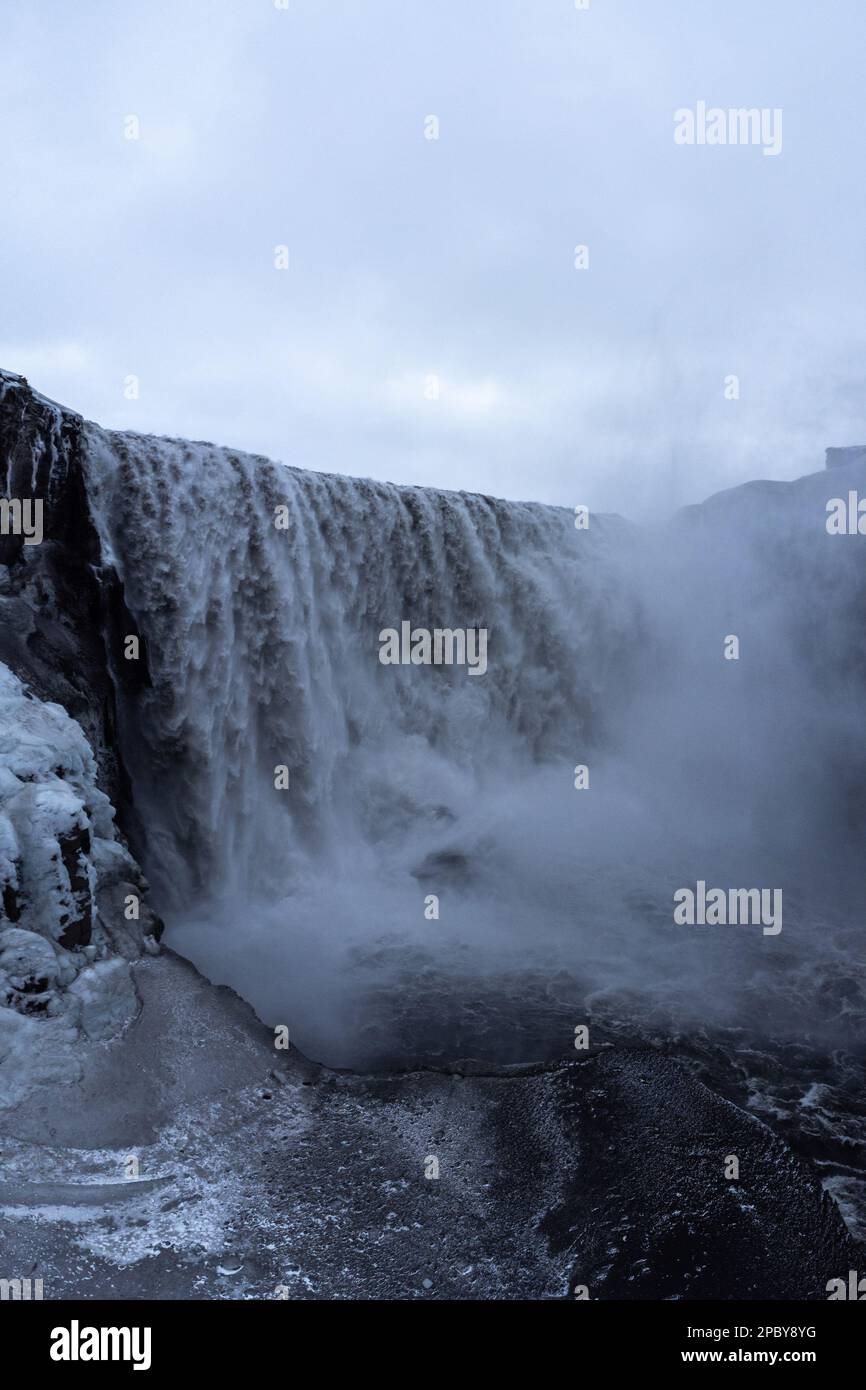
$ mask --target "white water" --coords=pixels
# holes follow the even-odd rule
[[[845,1033],[851,1023],[832,990],[860,980],[860,921],[849,908],[866,770],[861,750],[863,569],[859,538],[826,537],[823,504],[847,484],[839,475],[740,490],[654,533],[597,516],[580,532],[567,511],[300,472],[201,444],[108,434],[87,426],[89,492],[104,546],[114,555],[145,644],[152,686],[122,707],[123,746],[147,838],[142,854],[169,923],[169,940],[215,979],[234,985],[270,1023],[286,1023],[303,1051],[334,1064],[455,1047],[479,1034],[499,1056],[522,1047],[527,1012],[552,1006],[566,1049],[584,1008],[690,1028],[701,1022]],[[770,939],[756,926],[685,928],[672,925],[672,893],[702,878],[716,886],[783,888],[784,932]],[[489,671],[471,679],[465,669],[380,666],[378,632],[408,619],[418,627],[487,627]],[[742,643],[739,663],[722,659],[723,638],[735,632]],[[590,791],[573,790],[574,764],[590,765]],[[425,895],[440,896],[440,920],[424,918]],[[290,790],[274,790],[274,767],[289,766]],[[290,530],[274,528],[277,506],[289,506]]]

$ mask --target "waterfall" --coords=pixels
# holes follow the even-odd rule
[[[106,633],[123,770],[133,790],[135,844],[167,923],[167,938],[216,980],[234,985],[270,1023],[287,1023],[307,1053],[335,1062],[447,1054],[460,1047],[547,1056],[583,1017],[664,1030],[732,1025],[794,1033],[803,1025],[841,1037],[864,996],[855,932],[857,856],[866,818],[866,766],[859,733],[866,675],[861,630],[866,588],[858,536],[830,536],[824,524],[827,497],[866,478],[860,458],[794,483],[750,484],[652,527],[594,514],[584,529],[572,510],[312,473],[207,444],[106,431],[68,415],[50,416],[53,437],[74,439],[99,552],[97,571],[116,588]],[[773,940],[748,927],[678,927],[673,920],[674,893],[696,883],[784,892],[784,930]],[[487,668],[381,660],[383,633],[485,632]],[[724,656],[731,634],[742,647],[737,661]]]
[[[103,542],[122,578],[127,604],[137,620],[150,682],[127,712],[126,753],[148,826],[147,867],[171,899],[182,902],[192,894],[289,891],[306,858],[337,856],[347,840],[373,844],[400,820],[406,827],[445,816],[454,777],[483,784],[517,765],[575,756],[603,737],[606,683],[625,672],[638,606],[618,590],[612,556],[626,525],[603,517],[581,531],[568,511],[304,472],[204,444],[112,434],[87,426],[85,444],[91,504]],[[379,660],[379,631],[407,622],[420,629],[485,629],[489,635],[489,670],[476,680],[458,666],[383,666]],[[288,768],[289,789],[275,790],[275,767]]]

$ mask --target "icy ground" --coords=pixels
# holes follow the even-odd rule
[[[9,1274],[44,1279],[45,1298],[560,1298],[584,1283],[594,1298],[824,1298],[826,1281],[856,1265],[859,1252],[814,1174],[765,1128],[660,1055],[610,1047],[571,1063],[484,1073],[476,1066],[365,1077],[313,1068],[296,1054],[275,1051],[272,1034],[232,992],[211,987],[186,963],[168,953],[132,966],[142,1010],[123,1036],[109,1042],[78,1041],[79,1074],[33,1088],[5,1119],[0,1192],[0,1241]],[[733,1151],[741,1160],[740,1182],[725,1181],[722,1160]]]

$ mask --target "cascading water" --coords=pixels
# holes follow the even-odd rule
[[[91,502],[144,637],[150,681],[127,725],[127,749],[139,800],[147,809],[149,867],[168,898],[181,905],[191,897],[291,892],[310,861],[337,868],[350,845],[382,843],[397,826],[405,833],[444,814],[458,789],[514,773],[516,765],[568,757],[597,740],[605,718],[604,685],[629,665],[628,640],[636,609],[624,596],[616,614],[615,576],[605,558],[625,525],[600,519],[591,535],[578,535],[567,512],[299,472],[209,446],[105,434],[92,428],[86,432]],[[378,660],[380,630],[409,618],[414,626],[488,628],[492,671],[473,681],[461,667],[383,667]],[[289,795],[273,789],[276,765],[289,769]],[[605,659],[587,659],[596,637],[603,635]]]
[[[527,967],[555,955],[593,987],[691,993],[695,1013],[723,1011],[773,957],[752,928],[686,938],[670,926],[671,894],[698,877],[751,885],[783,873],[788,894],[787,952],[803,878],[803,842],[827,841],[827,809],[863,781],[863,759],[833,757],[833,737],[858,720],[863,673],[846,641],[859,581],[851,558],[822,531],[824,484],[712,509],[649,540],[615,518],[597,518],[582,532],[564,510],[310,474],[205,445],[84,429],[90,505],[142,635],[150,684],[122,704],[126,758],[146,833],[145,864],[192,954],[236,984],[272,1019],[282,1019],[293,998],[300,1041],[341,1032],[305,976],[311,958],[328,943],[325,998],[334,999],[335,948],[348,958],[402,938],[447,969],[479,951],[474,970],[521,958]],[[405,620],[417,628],[488,628],[489,668],[473,679],[465,667],[381,666],[378,633]],[[830,661],[840,680],[820,738],[814,723]],[[743,662],[728,664],[720,653],[728,631],[741,635]],[[573,790],[577,762],[592,767],[589,792]],[[439,920],[423,915],[427,893],[442,899]],[[821,611],[842,580],[849,602]],[[289,790],[274,787],[277,767],[288,769]],[[845,826],[835,814],[826,856]]]
[[[525,947],[525,932],[540,909],[528,901],[514,914],[512,853],[539,814],[532,799],[521,808],[522,790],[534,784],[543,802],[572,783],[571,765],[603,742],[624,690],[631,685],[640,614],[615,562],[630,528],[615,519],[595,518],[590,532],[576,530],[571,512],[304,473],[204,445],[112,435],[88,426],[84,433],[90,500],[106,554],[117,566],[143,639],[150,684],[120,705],[124,753],[146,838],[141,854],[167,911],[173,939],[210,972],[235,984],[270,1020],[288,1020],[301,1047],[334,1060],[352,1060],[363,1049],[351,1001],[368,987],[365,963],[377,978],[432,946],[437,969],[460,970],[468,953],[475,970]],[[473,679],[465,667],[381,665],[379,632],[407,620],[416,628],[483,628],[489,632],[489,670]],[[434,892],[444,904],[438,922],[425,917],[425,898]],[[423,1046],[393,1037],[373,1049]],[[274,787],[278,767],[288,769],[289,789]],[[538,883],[543,900],[558,896]]]
[[[569,511],[307,473],[208,446],[83,428],[90,510],[141,634],[148,679],[120,699],[121,738],[145,838],[140,850],[166,911],[170,940],[214,979],[234,985],[270,1024],[285,1023],[302,1051],[334,1064],[387,1065],[468,1055],[519,1061],[568,1054],[576,1025],[590,1021],[596,1042],[615,1037],[672,1047],[827,1163],[837,1197],[855,1202],[863,1140],[853,1094],[862,1084],[862,919],[856,893],[866,774],[858,739],[866,678],[861,633],[865,586],[856,538],[828,537],[823,522],[831,475],[741,489],[683,514],[655,532],[597,516],[581,531]],[[673,894],[699,880],[721,887],[782,889],[785,919],[778,935],[754,925],[684,927],[673,922]],[[409,620],[413,628],[486,628],[488,668],[380,664],[379,633]],[[576,765],[589,767],[589,789],[575,789]],[[740,639],[739,661],[723,657],[730,635]],[[288,789],[275,786],[277,768],[288,768]]]

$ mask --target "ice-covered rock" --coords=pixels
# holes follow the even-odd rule
[[[142,900],[148,886],[132,856],[116,835],[113,806],[97,784],[96,761],[82,729],[60,705],[37,699],[14,673],[0,663],[0,1001],[6,1045],[0,1052],[0,1091],[20,1057],[22,1028],[27,1034],[29,1051],[50,1040],[9,1016],[9,1010],[34,1022],[54,1020],[92,1040],[114,1036],[137,1011],[136,997],[128,962],[153,948],[160,924]]]
[[[88,944],[92,936],[96,871],[90,855],[95,838],[114,839],[113,812],[107,797],[97,788],[95,761],[82,731],[60,706],[36,700],[13,673],[0,665],[0,870],[4,891],[4,912],[8,919],[70,948]]]
[[[33,932],[11,927],[0,931],[0,1003],[9,1004],[23,1012],[31,1013],[41,1011],[49,1005],[60,978],[61,968],[55,949],[45,938]]]
[[[0,1007],[0,1112],[14,1108],[36,1087],[73,1083],[80,1078],[82,1066],[76,1045],[80,1037],[77,1027],[65,1016],[26,1015],[13,1008]]]
[[[67,995],[70,1019],[74,1020],[88,1039],[101,1041],[115,1036],[137,1011],[138,1003],[127,960],[115,957],[96,962],[82,970],[70,986]]]

